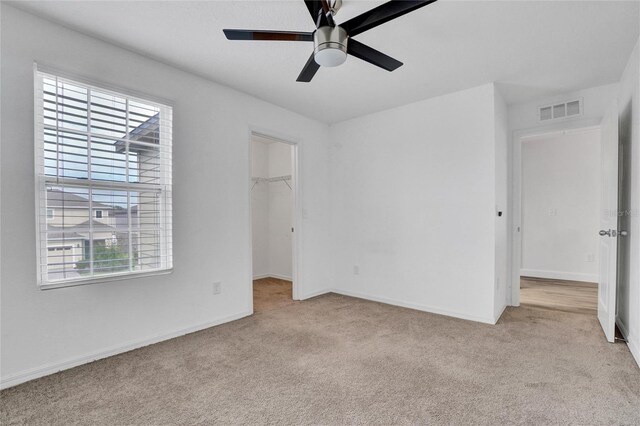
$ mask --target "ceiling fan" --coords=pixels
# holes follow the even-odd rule
[[[306,32],[224,29],[225,36],[230,40],[283,41],[302,41],[314,43],[314,50],[297,79],[298,82],[310,82],[320,66],[331,67],[341,65],[346,59],[348,54],[389,71],[399,68],[403,63],[364,44],[357,41],[352,37],[432,3],[437,0],[391,0],[337,26],[334,17],[342,4],[342,0],[304,0],[316,27],[315,32]]]

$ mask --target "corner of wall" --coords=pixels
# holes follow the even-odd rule
[[[512,284],[510,280],[510,226],[511,220],[509,188],[509,161],[507,105],[497,84],[493,83],[493,115],[495,146],[495,204],[496,208],[495,229],[495,270],[494,307],[493,314],[496,322],[508,304],[507,297]]]

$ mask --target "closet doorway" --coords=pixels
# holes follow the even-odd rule
[[[283,308],[292,304],[297,297],[296,262],[296,235],[297,163],[297,145],[286,141],[252,131],[251,136],[251,205],[253,296],[253,312],[260,312]]]

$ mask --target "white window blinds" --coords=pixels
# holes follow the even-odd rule
[[[172,111],[171,107],[70,80],[35,70],[35,133],[38,275],[40,286],[55,286],[94,280],[107,277],[164,271],[172,268],[172,228],[171,181]]]

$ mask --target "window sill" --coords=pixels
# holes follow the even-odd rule
[[[49,290],[53,289],[78,286],[104,283],[117,281],[121,281],[141,278],[172,274],[173,272],[173,268],[168,269],[129,273],[118,275],[112,275],[101,277],[95,277],[84,279],[79,279],[62,282],[58,282],[39,284],[39,290]]]

